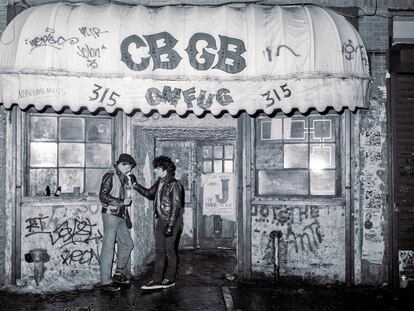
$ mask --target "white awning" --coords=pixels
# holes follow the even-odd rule
[[[172,111],[182,114],[191,111],[198,115],[207,110],[215,114],[227,111],[234,115],[243,110],[251,114],[260,111],[271,113],[278,108],[287,113],[294,109],[305,112],[312,108],[323,111],[330,106],[339,111],[346,107],[352,110],[364,106],[370,79],[368,59],[363,42],[354,27],[342,16],[328,9],[310,5],[272,6],[248,5],[240,9],[228,6],[212,7],[172,7],[150,8],[143,6],[104,5],[94,6],[83,4],[53,3],[30,8],[18,15],[8,26],[1,37],[0,48],[0,100],[6,108],[17,103],[22,109],[33,104],[38,110],[48,105],[58,111],[65,107],[78,111],[82,106],[93,112],[102,107],[111,112],[119,108],[129,113],[137,109],[145,113],[156,110],[162,114]]]

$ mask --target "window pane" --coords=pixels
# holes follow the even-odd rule
[[[203,172],[206,173],[211,173],[212,171],[212,161],[208,161],[204,160],[203,163]]]
[[[62,193],[73,193],[74,191],[74,187],[79,187],[81,194],[84,190],[84,185],[83,181],[84,175],[84,170],[82,169],[60,169],[59,172],[59,184],[62,188]]]
[[[261,121],[261,140],[281,140],[283,131],[282,130],[282,119],[280,118],[276,118],[274,119]]]
[[[310,173],[311,195],[335,195],[336,184],[335,183],[335,170],[325,170],[321,171],[311,171]]]
[[[298,142],[303,142],[307,141],[308,137],[308,128],[307,124],[308,124],[307,119],[303,118],[298,118],[294,117],[296,118],[285,118],[283,119],[284,129],[284,140],[289,142],[293,141]]]
[[[214,146],[214,158],[217,159],[222,159],[223,157],[223,146],[219,145],[221,146]]]
[[[74,143],[62,143],[60,144],[59,145],[59,166],[62,167],[84,167],[85,159],[85,146],[84,144]]]
[[[257,145],[255,152],[256,170],[260,170],[283,169],[284,165],[283,162],[284,161],[283,156],[283,143],[272,143],[270,144],[265,144]]]
[[[85,125],[85,120],[81,118],[60,118],[60,140],[63,141],[84,141]]]
[[[98,194],[100,189],[100,185],[102,180],[103,175],[109,170],[107,169],[86,169],[86,175],[85,192],[93,193]]]
[[[335,144],[310,144],[310,169],[318,171],[327,168],[335,168]]]
[[[57,140],[57,117],[45,117],[31,116],[30,129],[30,134],[31,140]]]
[[[330,117],[310,117],[310,142],[335,142],[335,132],[337,118],[332,116]]]
[[[203,146],[203,158],[212,158],[212,146]]]
[[[308,145],[306,144],[285,144],[284,147],[284,168],[308,168]]]
[[[112,164],[112,148],[111,144],[87,144],[86,147],[86,166],[89,167],[110,167]]]
[[[57,167],[57,144],[49,142],[30,142],[30,167]]]
[[[225,154],[225,159],[233,159],[233,149],[234,149],[232,145],[228,145],[224,146],[225,150],[224,148]]]
[[[111,141],[111,119],[104,119],[96,118],[98,119],[92,118],[88,118],[86,119],[87,129],[87,141],[92,142],[97,142],[110,143]]]
[[[223,168],[222,167],[222,160],[214,160],[214,172],[217,173],[221,173]]]
[[[52,194],[57,188],[57,169],[30,169],[30,195],[38,194],[40,192],[44,195],[47,186],[49,186]]]
[[[233,172],[233,161],[231,160],[225,160],[224,163],[224,172],[228,172],[229,173]]]
[[[276,171],[258,171],[258,195],[273,195],[277,194],[284,195],[307,195],[309,187],[308,180],[308,170],[278,170]]]

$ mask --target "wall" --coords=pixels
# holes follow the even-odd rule
[[[41,288],[56,289],[96,283],[99,282],[99,262],[103,232],[102,225],[101,206],[96,198],[85,197],[84,199],[75,198],[71,199],[67,198],[51,199],[46,201],[39,198],[27,198],[23,200],[21,210],[21,278],[17,284],[22,285],[33,283],[34,263],[25,262],[25,254],[34,249],[41,248],[47,250],[51,260],[45,263],[45,269],[44,280],[40,283]]]
[[[5,194],[6,185],[5,187],[6,174],[5,159],[6,149],[5,151],[6,128],[5,124],[6,112],[3,106],[0,106],[0,286],[5,283],[5,258],[6,236],[6,220],[5,201],[6,203]]]
[[[254,278],[262,277],[271,278],[276,276],[273,262],[279,262],[279,272],[281,277],[297,277],[320,283],[345,282],[345,276],[345,234],[344,207],[329,205],[296,205],[254,204],[251,209],[252,221],[252,267]],[[280,246],[274,246],[271,231],[280,231],[282,235],[278,242]],[[275,247],[278,248],[278,255],[275,259]]]

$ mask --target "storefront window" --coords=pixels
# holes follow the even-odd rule
[[[338,150],[339,146],[339,115],[332,114],[324,115],[315,114],[307,116],[297,115],[291,117],[283,116],[271,118],[267,117],[258,118],[256,124],[255,163],[256,173],[256,195],[292,195],[307,196],[326,195],[330,196],[337,195],[340,189],[339,184]]]
[[[28,192],[31,196],[38,195],[44,195],[48,186],[52,195],[60,185],[62,194],[98,193],[101,179],[103,175],[112,165],[112,126],[112,121],[110,117],[40,114],[30,113],[28,117],[28,166]]]

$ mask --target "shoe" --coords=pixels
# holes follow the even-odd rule
[[[145,285],[141,286],[141,289],[148,290],[158,289],[165,288],[160,284],[162,283],[154,282],[155,281],[151,281]]]
[[[170,279],[164,279],[161,283],[162,288],[167,288],[175,286],[175,282],[173,281],[168,280]]]
[[[120,290],[120,287],[115,284],[111,283],[103,285],[101,287],[102,290],[110,292],[115,292]]]
[[[117,283],[124,284],[129,284],[130,282],[130,280],[123,274],[114,274],[112,278],[113,281]]]

